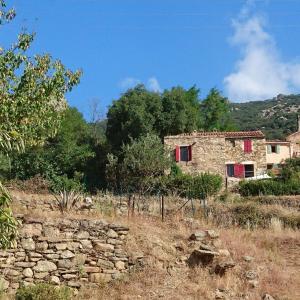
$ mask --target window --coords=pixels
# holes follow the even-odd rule
[[[175,153],[175,158],[176,162],[182,161],[187,162],[192,160],[192,146],[190,145],[188,146],[176,146]]]
[[[276,153],[276,145],[271,145],[271,153]]]
[[[269,144],[268,146],[267,144],[267,153],[269,154],[274,153],[279,154],[280,152],[280,145],[273,145]]]
[[[232,147],[235,147],[236,145],[235,140],[231,139],[228,141],[230,142]]]
[[[267,164],[267,170],[269,170],[273,169],[273,164]]]
[[[228,164],[226,165],[227,175],[229,177],[234,177],[234,164]]]
[[[189,161],[189,157],[188,152],[189,152],[188,150],[188,146],[180,146],[180,161]]]
[[[248,164],[250,165],[244,165],[245,171],[245,178],[254,177],[254,165],[252,164]]]
[[[244,152],[247,153],[251,153],[252,151],[252,140],[248,139],[246,140],[244,140]]]

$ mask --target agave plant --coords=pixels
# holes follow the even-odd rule
[[[62,192],[61,190],[58,195],[54,194],[56,201],[61,212],[62,213],[66,212],[65,211],[73,209],[80,200],[81,196],[81,194],[73,190],[67,191],[65,188]]]

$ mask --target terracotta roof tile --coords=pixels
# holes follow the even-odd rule
[[[166,136],[165,139],[172,138],[191,137],[216,137],[235,138],[244,138],[249,137],[264,138],[265,136],[262,131],[239,131],[227,132],[213,131],[209,132],[201,131],[196,131],[198,132],[187,133],[171,136]]]

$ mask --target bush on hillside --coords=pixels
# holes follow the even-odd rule
[[[177,176],[169,176],[167,183],[167,191],[177,194],[181,196],[196,199],[205,199],[210,196],[217,194],[220,190],[222,185],[222,180],[221,176],[215,174],[205,173],[200,174],[196,175],[183,174],[179,172]]]
[[[293,180],[288,181],[284,181],[279,179],[269,179],[267,180],[241,181],[239,185],[239,191],[242,196],[249,196],[272,195],[278,196],[282,195],[300,195],[300,182]]]
[[[23,286],[18,289],[16,293],[15,298],[17,300],[71,300],[72,298],[72,294],[73,294],[70,288],[66,287],[56,287],[52,285],[44,283],[39,283],[39,284],[28,286],[27,287]]]

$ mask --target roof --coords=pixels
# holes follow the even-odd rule
[[[290,145],[290,142],[289,141],[275,140],[268,140],[267,139],[266,144],[285,144]]]
[[[296,131],[298,132],[295,132],[287,136],[286,139],[289,139],[287,138],[291,137],[295,135],[299,135],[300,133],[300,131]]]
[[[171,136],[166,136],[165,139],[174,138],[183,138],[192,137],[190,138],[199,137],[214,137],[235,138],[264,138],[265,136],[262,131],[237,131],[227,132],[213,131],[209,132],[203,131],[196,131],[191,133],[187,133]]]

